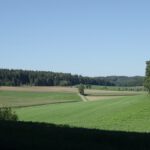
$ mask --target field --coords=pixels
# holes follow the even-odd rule
[[[145,90],[144,86],[138,86],[130,87],[116,86],[104,86],[92,85],[91,87],[92,89],[105,90],[118,91],[145,91]]]
[[[87,128],[93,128],[109,130],[133,131],[142,132],[150,132],[150,117],[149,119],[150,113],[150,98],[145,95],[140,95],[142,96],[135,96],[123,97],[115,99],[104,100],[92,102],[82,103],[84,102],[53,105],[48,105],[42,106],[32,107],[17,109],[16,111],[19,116],[20,119],[24,121],[45,122],[59,124],[64,124],[72,126],[75,126]]]
[[[63,90],[58,88],[41,88],[33,87],[35,88],[29,87],[20,88],[14,87],[1,87],[0,94],[0,106],[2,107],[6,106],[13,107],[19,107],[30,106],[39,105],[59,103],[72,102],[81,101],[81,99],[75,92],[71,92],[71,90],[67,90],[64,88]]]
[[[72,102],[75,102],[82,101],[82,97],[78,94],[78,92],[76,88],[64,87],[0,87],[0,107],[8,106],[11,107],[20,107],[31,106],[48,104]],[[121,96],[126,96],[140,94],[136,92],[120,92],[116,91],[96,90],[86,90],[86,94],[85,99],[88,101],[98,100],[102,99],[106,99],[115,98]]]
[[[25,121],[44,122],[65,125],[88,128],[92,128],[110,130],[132,131],[143,132],[150,132],[150,118],[149,120],[150,112],[150,105],[149,96],[142,92],[120,91],[98,90],[91,89],[85,90],[86,95],[84,96],[79,95],[76,88],[64,87],[1,87],[0,94],[0,102],[1,106],[5,106],[14,107],[14,109],[18,115],[21,121]]]
[[[78,92],[76,88],[66,87],[0,87],[0,102],[1,106],[11,106],[17,114],[19,118],[19,122],[0,122],[0,133],[1,131],[0,139],[2,148],[15,149],[61,149],[90,149],[121,150],[119,149],[127,150],[134,149],[141,150],[150,148],[149,139],[150,141],[150,96],[143,92],[123,91],[118,91],[87,89],[85,91],[85,96],[81,96]]]

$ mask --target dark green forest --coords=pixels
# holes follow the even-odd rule
[[[79,84],[93,85],[112,86],[143,86],[144,78],[145,77],[138,76],[130,77],[122,76],[118,76],[98,77],[86,77],[79,75],[73,75],[69,73],[58,73],[47,71],[32,71],[26,70],[0,69],[0,86],[20,86],[24,85],[37,86],[71,86]]]

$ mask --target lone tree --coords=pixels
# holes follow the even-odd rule
[[[147,65],[146,68],[146,75],[144,83],[144,86],[148,91],[150,95],[150,61],[147,61],[146,64]]]
[[[81,95],[84,95],[84,88],[85,88],[83,84],[81,84],[78,86],[78,90]]]

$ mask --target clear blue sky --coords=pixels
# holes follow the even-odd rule
[[[145,61],[150,59],[150,0],[0,0],[0,68],[40,70],[63,72],[69,72],[74,74],[78,74],[92,76],[123,75],[131,76],[136,75],[145,75]]]

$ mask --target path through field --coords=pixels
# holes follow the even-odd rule
[[[78,94],[83,101],[86,102],[89,100],[84,96],[80,94]]]
[[[85,89],[85,96],[81,95],[78,93],[78,89],[73,87],[37,87],[33,86],[17,87],[6,87],[2,86],[1,88],[0,86],[0,107],[20,107],[29,106],[42,105],[49,104],[74,102],[83,101],[83,102],[92,101],[103,100],[107,99],[120,98],[126,96],[133,96],[139,94],[139,92],[133,92],[113,91],[101,90]]]

